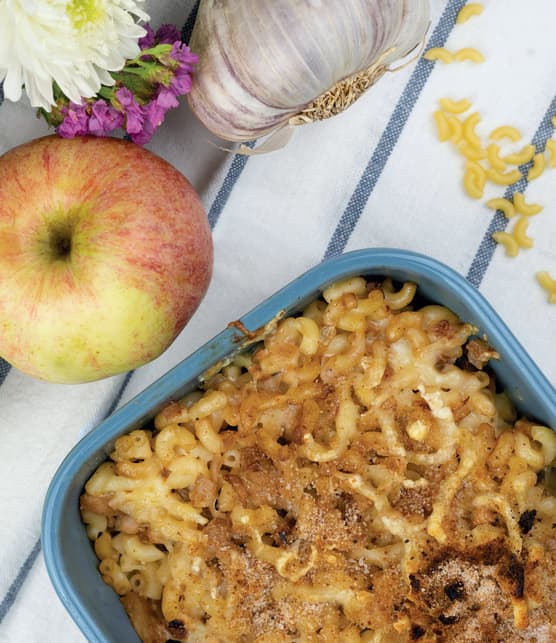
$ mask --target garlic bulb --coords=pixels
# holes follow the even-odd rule
[[[221,138],[233,141],[245,141],[261,137],[287,125],[297,125],[329,117],[345,109],[382,75],[391,63],[408,55],[423,39],[429,24],[429,0],[201,0],[190,44],[191,50],[200,56],[192,89],[188,97],[191,108],[205,126]]]

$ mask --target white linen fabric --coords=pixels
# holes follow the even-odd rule
[[[462,63],[449,65],[424,60],[386,76],[345,113],[327,121],[299,128],[286,148],[267,155],[248,157],[223,152],[191,113],[185,101],[170,114],[148,147],[183,171],[200,193],[212,225],[215,251],[214,275],[208,293],[189,324],[163,356],[133,372],[83,386],[52,385],[31,378],[4,363],[0,364],[0,450],[1,456],[0,515],[0,642],[75,643],[85,640],[54,592],[44,566],[40,544],[40,516],[48,483],[65,455],[85,433],[224,328],[308,268],[335,254],[366,247],[395,247],[413,250],[441,260],[469,279],[485,295],[553,385],[556,381],[556,308],[534,279],[535,272],[546,269],[556,278],[556,170],[549,170],[530,185],[524,180],[520,185],[530,201],[545,205],[544,213],[532,218],[529,231],[536,245],[512,260],[490,239],[491,231],[505,227],[504,218],[484,207],[484,199],[503,195],[506,188],[489,185],[483,201],[471,200],[462,189],[463,162],[452,146],[438,142],[432,116],[440,97],[469,98],[484,118],[477,131],[484,136],[498,125],[509,123],[521,129],[526,139],[542,147],[553,134],[552,116],[556,114],[556,40],[553,36],[556,12],[553,0],[486,2],[483,15],[459,26],[454,21],[465,0],[431,0],[432,18],[427,47],[447,45],[451,50],[473,45],[485,54],[485,64]],[[49,132],[24,99],[15,105],[6,101],[0,107],[0,153]],[[154,27],[170,22],[189,32],[194,2],[153,0],[145,3]]]

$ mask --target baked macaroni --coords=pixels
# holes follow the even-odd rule
[[[556,500],[542,484],[556,455],[556,436],[552,430],[517,415],[485,367],[498,354],[465,323],[444,306],[415,304],[416,285],[407,282],[398,289],[390,281],[376,282],[357,277],[332,285],[299,316],[282,319],[251,355],[244,354],[202,383],[201,388],[161,410],[150,426],[119,438],[110,457],[87,481],[80,503],[83,520],[100,562],[100,574],[117,591],[142,641],[252,642],[541,641],[556,641],[556,583],[553,572],[556,567]]]

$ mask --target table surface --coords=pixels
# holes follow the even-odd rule
[[[71,447],[114,409],[123,404],[226,326],[304,271],[328,257],[364,247],[397,247],[420,252],[446,263],[468,279],[487,298],[553,385],[556,381],[556,308],[535,280],[535,273],[547,269],[556,279],[556,170],[548,170],[537,180],[519,184],[529,201],[544,204],[544,212],[531,219],[529,230],[535,246],[510,259],[490,235],[509,223],[486,207],[485,200],[504,195],[505,188],[488,183],[483,200],[473,200],[463,191],[463,159],[450,143],[439,143],[432,116],[441,97],[469,98],[483,118],[476,131],[484,138],[498,125],[513,124],[541,150],[554,131],[550,118],[556,114],[556,39],[552,36],[556,8],[551,0],[537,0],[534,7],[519,0],[486,3],[483,15],[459,26],[454,21],[465,0],[431,0],[432,18],[427,47],[445,45],[452,50],[473,45],[485,54],[485,64],[461,63],[449,65],[422,60],[383,78],[346,112],[325,122],[300,127],[286,148],[266,155],[247,157],[223,151],[190,111],[185,100],[170,114],[148,147],[185,173],[201,196],[213,231],[215,254],[213,278],[208,293],[189,324],[163,356],[136,371],[86,385],[62,386],[37,381],[0,362],[0,430],[3,458],[0,497],[0,641],[53,641],[67,643],[84,640],[50,585],[40,550],[40,515],[48,482]],[[24,100],[15,104],[5,101],[0,107],[0,153],[49,132]],[[194,2],[145,2],[154,27],[170,22],[181,28],[187,21]]]

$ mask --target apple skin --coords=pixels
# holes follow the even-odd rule
[[[80,137],[66,140],[54,135],[40,138],[15,148],[0,156],[0,355],[19,370],[37,378],[56,383],[79,383],[97,380],[135,368],[156,358],[171,344],[197,308],[207,290],[212,274],[213,244],[206,214],[194,188],[178,170],[156,155],[132,143],[113,138]]]

